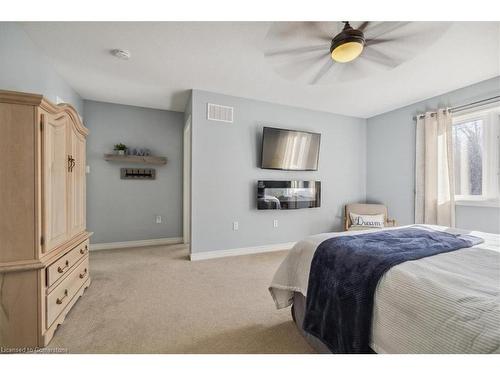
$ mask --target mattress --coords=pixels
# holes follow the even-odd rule
[[[379,281],[375,295],[370,346],[376,353],[500,353],[500,236],[481,232],[467,232],[484,239],[484,243],[475,246],[400,264],[390,269]],[[307,297],[307,289],[311,260],[318,245],[328,238],[345,235],[360,235],[356,232],[323,233],[309,237],[295,245],[277,270],[269,289],[278,308],[283,308],[297,302],[297,292]],[[449,228],[434,226],[425,226],[433,230],[456,231]],[[301,309],[299,304],[293,308],[297,321]],[[312,344],[319,352],[325,352],[325,348]]]

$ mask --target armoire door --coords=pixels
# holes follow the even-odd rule
[[[43,142],[42,150],[43,186],[43,239],[42,252],[47,253],[69,238],[68,215],[68,170],[69,164],[68,119],[67,115],[53,115],[46,113],[44,115],[42,134]]]
[[[70,155],[72,160],[69,171],[69,228],[70,236],[76,235],[86,229],[86,181],[85,177],[86,159],[85,160],[86,145],[84,136],[77,132],[70,123],[69,129],[70,145]]]

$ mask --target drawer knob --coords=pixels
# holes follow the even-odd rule
[[[65,268],[66,270],[69,266],[69,262],[70,261],[66,260],[65,265],[64,267],[58,267],[58,271],[59,273],[63,273],[65,272]]]
[[[87,267],[86,269],[85,267],[84,272],[79,274],[80,279],[83,279],[87,273]]]
[[[65,289],[64,294],[64,296],[60,298],[59,297],[56,301],[57,304],[62,304],[64,299],[68,296],[68,291],[69,290]]]
[[[86,254],[84,253],[88,250],[88,246],[86,244],[85,246],[85,251],[84,249],[80,249],[80,254],[83,254],[81,255]]]

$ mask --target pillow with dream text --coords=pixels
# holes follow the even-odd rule
[[[353,226],[363,227],[370,228],[384,228],[384,214],[370,215],[363,215],[352,213],[350,213],[350,219]]]

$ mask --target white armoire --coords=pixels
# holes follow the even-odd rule
[[[88,251],[90,234],[86,229],[86,199],[85,176],[86,137],[88,133],[75,109],[67,104],[55,105],[39,95],[0,90],[0,348],[25,349],[46,346],[69,311],[90,284]]]

